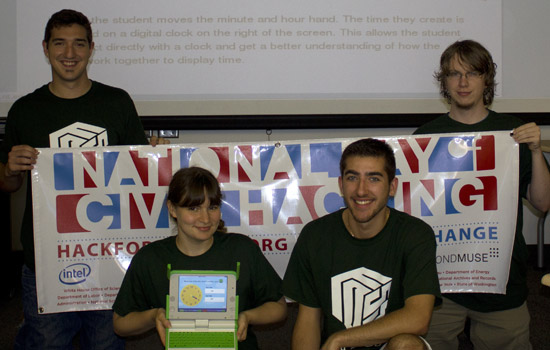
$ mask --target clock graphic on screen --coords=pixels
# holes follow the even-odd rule
[[[181,290],[180,297],[183,303],[188,306],[194,306],[198,304],[199,304],[202,299],[202,292],[200,288],[196,285],[192,284],[190,284],[186,286]]]

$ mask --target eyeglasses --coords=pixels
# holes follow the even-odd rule
[[[462,77],[466,77],[466,80],[474,79],[478,79],[484,74],[477,71],[474,71],[463,73],[456,71],[452,71],[447,74],[447,78],[454,81],[458,81],[462,79]]]

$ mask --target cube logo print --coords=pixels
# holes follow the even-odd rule
[[[348,328],[365,324],[385,315],[392,279],[374,271],[362,267],[332,277],[331,281],[332,295],[332,308],[333,316],[339,320]]]
[[[77,122],[50,134],[50,148],[68,148],[91,147],[103,147],[108,145],[107,129],[88,124]]]

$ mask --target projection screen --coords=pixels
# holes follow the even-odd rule
[[[549,70],[543,63],[543,57],[549,57],[547,16],[550,12],[550,5],[544,0],[516,3],[510,0],[467,0],[461,1],[435,0],[350,0],[328,1],[324,0],[276,1],[254,0],[172,0],[68,1],[4,0],[0,5],[0,116],[4,116],[15,99],[48,82],[52,76],[41,46],[45,24],[51,14],[63,8],[73,8],[86,14],[92,22],[95,46],[89,69],[89,78],[126,89],[135,100],[140,115],[251,115],[274,114],[436,113],[445,109],[433,77],[441,52],[453,41],[470,38],[479,41],[489,49],[498,66],[496,110],[531,112],[548,111],[550,95]]]

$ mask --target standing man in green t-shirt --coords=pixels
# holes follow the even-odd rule
[[[458,350],[458,336],[463,330],[467,318],[471,320],[470,337],[475,349],[485,349],[514,350],[531,349],[529,338],[529,313],[526,306],[527,290],[526,278],[527,260],[527,248],[522,232],[523,221],[522,198],[526,198],[534,207],[543,212],[550,208],[550,173],[541,149],[541,141],[540,128],[534,123],[525,124],[518,118],[508,115],[499,114],[487,108],[493,101],[495,89],[495,75],[496,67],[489,52],[480,44],[472,40],[456,41],[444,51],[441,57],[439,70],[435,75],[440,84],[440,92],[450,105],[450,111],[417,129],[414,134],[508,130],[512,131],[512,136],[520,145],[520,178],[517,223],[508,283],[506,287],[506,294],[466,293],[444,293],[442,308],[435,308],[427,338],[434,350]]]
[[[17,100],[8,112],[5,137],[0,148],[0,189],[7,192],[14,192],[22,186],[25,174],[31,170],[36,162],[39,147],[82,147],[116,145],[145,145],[147,141],[142,125],[130,96],[122,89],[111,87],[89,79],[87,73],[87,67],[94,48],[91,25],[87,17],[78,11],[62,10],[52,15],[47,24],[42,44],[44,53],[51,66],[52,80],[33,92]],[[124,342],[113,333],[111,310],[52,313],[39,313],[37,302],[33,232],[32,202],[30,176],[27,176],[27,196],[21,231],[24,259],[22,279],[24,323],[17,334],[15,349],[49,349],[72,348],[73,337],[80,332],[81,349],[124,349]],[[167,142],[162,139],[151,139],[153,145]]]
[[[393,150],[383,141],[372,139],[364,139],[355,142],[346,147],[341,157],[339,186],[345,202],[345,208],[310,222],[303,229],[294,248],[284,278],[283,287],[284,295],[300,304],[292,339],[292,350],[338,350],[342,348],[365,349],[431,349],[420,336],[427,332],[433,307],[441,301],[435,258],[436,241],[432,228],[421,220],[387,206],[388,199],[395,194],[399,181],[395,178],[396,166]]]

